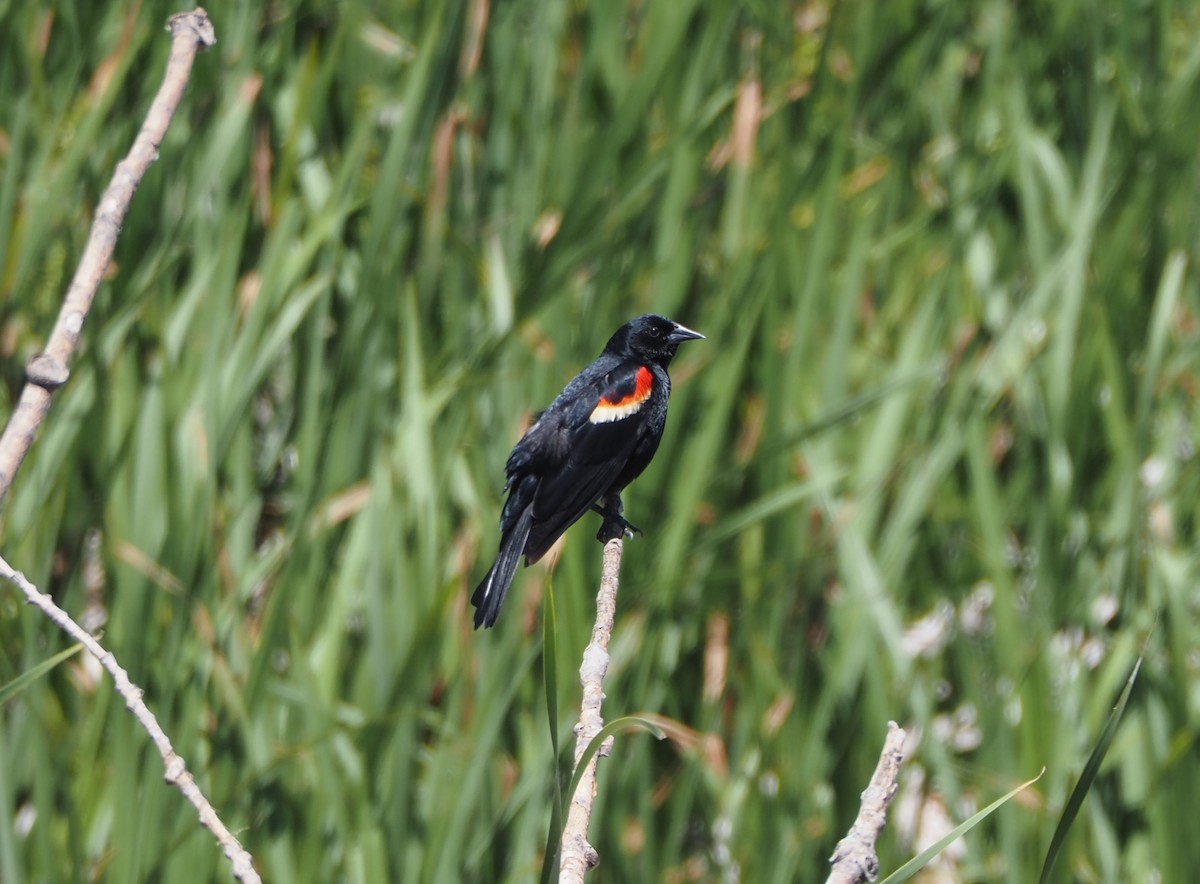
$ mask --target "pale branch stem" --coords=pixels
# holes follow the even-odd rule
[[[597,599],[597,614],[590,642],[584,652],[580,673],[582,692],[581,715],[576,727],[575,766],[577,767],[587,747],[604,726],[601,710],[603,698],[603,681],[609,663],[608,646],[614,624],[623,541],[618,538],[605,543],[600,588]],[[560,884],[582,884],[586,871],[595,867],[599,860],[598,854],[587,840],[588,826],[597,789],[596,768],[599,757],[610,753],[611,737],[589,761],[570,804],[561,843]]]
[[[132,714],[149,736],[163,759],[166,782],[175,786],[196,809],[201,823],[211,831],[231,863],[234,877],[245,884],[261,884],[261,880],[254,868],[252,857],[223,823],[196,783],[183,758],[174,750],[168,737],[142,698],[142,692],[132,681],[113,655],[57,605],[49,595],[43,593],[5,560],[0,557],[0,579],[6,579],[20,589],[29,603],[35,606],[72,639],[78,642],[96,658],[113,679],[115,688]]]
[[[97,207],[87,242],[44,350],[32,358],[26,366],[26,381],[15,409],[0,439],[0,499],[7,495],[15,474],[32,446],[48,412],[53,391],[68,381],[70,360],[78,346],[82,328],[102,278],[110,262],[120,230],[134,194],[149,166],[157,159],[159,146],[184,92],[196,54],[216,43],[214,28],[205,11],[199,8],[172,17],[166,26],[172,37],[172,45],[163,81],[128,155],[119,164]]]
[[[196,54],[216,43],[215,30],[204,9],[200,8],[173,16],[166,25],[173,41],[164,78],[130,151],[117,166],[95,212],[87,243],[43,352],[32,357],[26,368],[26,384],[0,440],[0,500],[9,493],[15,474],[31,448],[48,413],[53,391],[68,381],[70,360],[77,349],[85,320],[112,255],[134,193],[151,164],[158,158],[158,149],[184,93]],[[199,788],[181,756],[175,752],[165,732],[142,699],[142,693],[110,652],[18,571],[0,557],[0,578],[12,582],[49,620],[88,650],[111,676],[118,693],[163,757],[166,782],[176,787],[197,810],[201,824],[212,832],[231,864],[234,877],[244,884],[262,884],[251,856],[227,828]]]
[[[859,813],[845,838],[839,842],[831,859],[832,868],[825,884],[859,884],[864,881],[875,881],[878,874],[879,863],[875,849],[876,841],[886,822],[887,809],[897,790],[897,781],[903,757],[903,745],[907,733],[893,721],[888,723],[888,733],[875,771],[866,790],[862,794],[862,801]]]

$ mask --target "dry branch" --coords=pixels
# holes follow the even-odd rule
[[[894,722],[888,722],[888,734],[875,771],[867,788],[862,794],[862,801],[859,813],[846,837],[839,842],[831,859],[832,868],[825,884],[859,884],[864,881],[874,881],[878,873],[879,862],[875,850],[876,841],[885,824],[887,809],[896,792],[898,775],[903,758],[903,744],[907,733]]]
[[[7,495],[16,472],[35,441],[48,412],[53,392],[68,380],[70,360],[78,345],[82,328],[103,275],[110,262],[118,235],[135,191],[149,166],[158,158],[158,148],[184,92],[196,53],[216,43],[214,29],[204,9],[198,8],[191,12],[171,17],[167,27],[173,40],[164,80],[128,155],[118,166],[97,207],[88,240],[44,351],[34,356],[26,366],[26,381],[15,409],[0,439],[0,499]]]
[[[0,499],[7,495],[17,470],[30,450],[49,411],[53,391],[68,381],[70,360],[78,346],[84,322],[111,257],[134,193],[150,165],[158,158],[158,149],[186,88],[196,53],[216,43],[214,27],[202,7],[172,17],[166,26],[173,40],[164,80],[128,155],[118,166],[99,203],[88,240],[44,351],[33,357],[26,367],[26,384],[0,440]],[[0,578],[10,581],[57,626],[87,649],[113,678],[115,688],[163,757],[166,782],[175,786],[196,809],[201,823],[211,831],[230,861],[234,877],[245,884],[262,884],[250,855],[227,828],[203,794],[142,697],[142,693],[110,652],[18,571],[0,557]]]
[[[575,767],[577,768],[586,749],[604,725],[600,710],[603,699],[603,681],[609,663],[608,646],[614,623],[623,541],[619,538],[607,542],[604,547],[600,590],[597,599],[597,615],[590,642],[585,650],[580,670],[582,693],[581,715],[576,727]],[[589,761],[570,804],[561,844],[560,884],[582,884],[586,871],[597,866],[599,856],[586,838],[596,791],[596,768],[599,757],[610,752],[611,737]]]
[[[247,884],[261,884],[261,880],[254,868],[252,858],[224,824],[197,786],[182,757],[175,752],[166,734],[142,699],[142,692],[129,678],[114,656],[103,648],[98,641],[80,626],[47,595],[41,592],[5,560],[0,557],[0,579],[8,580],[21,590],[29,603],[37,607],[55,624],[96,658],[113,679],[115,688],[132,714],[147,733],[163,758],[166,781],[180,790],[197,811],[202,824],[211,831],[231,862],[235,878]]]

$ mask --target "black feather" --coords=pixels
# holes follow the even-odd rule
[[[657,450],[664,429],[671,386],[667,368],[681,342],[702,336],[662,316],[643,315],[622,326],[610,339],[600,356],[566,386],[515,446],[506,463],[508,497],[501,518],[501,542],[497,560],[472,596],[475,627],[493,625],[522,553],[527,565],[536,562],[573,523],[602,499],[606,534],[610,520],[622,528],[628,526],[621,517],[620,492],[644,470]]]

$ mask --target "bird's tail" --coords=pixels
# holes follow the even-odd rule
[[[472,595],[471,602],[476,609],[474,617],[474,626],[477,630],[481,625],[486,628],[493,626],[512,580],[532,526],[533,516],[533,507],[531,503],[523,509],[515,523],[502,537],[498,556],[492,567]]]

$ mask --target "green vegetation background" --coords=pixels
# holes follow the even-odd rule
[[[504,458],[526,422],[631,314],[662,311],[709,335],[679,357],[669,430],[657,460],[626,500],[645,537],[627,545],[606,715],[655,712],[695,731],[682,743],[623,735],[602,768],[593,839],[603,859],[595,881],[814,881],[851,820],[891,718],[920,734],[881,848],[885,870],[898,866],[945,816],[958,820],[1044,767],[1044,778],[943,858],[942,880],[1033,881],[1064,803],[1138,652],[1148,651],[1141,682],[1061,860],[1062,881],[1187,881],[1200,865],[1195,806],[1200,789],[1200,579],[1197,470],[1200,6],[1180,1],[633,2],[213,3],[219,45],[200,59],[180,112],[134,203],[72,374],[3,512],[3,556],[103,634],[270,882],[530,881],[538,872],[556,776],[545,712],[540,626],[547,571],[522,571],[496,630],[472,633],[466,598],[494,554]],[[6,411],[58,305],[105,183],[131,141],[163,72],[169,3],[0,3],[0,330]],[[228,881],[224,860],[178,794],[163,785],[160,760],[95,668],[77,657],[3,703],[0,733],[0,881]],[[552,577],[559,622],[559,740],[567,744],[578,693],[573,673],[590,626],[601,553],[586,522],[570,532]],[[0,591],[0,685],[66,647],[52,627],[6,588]]]

